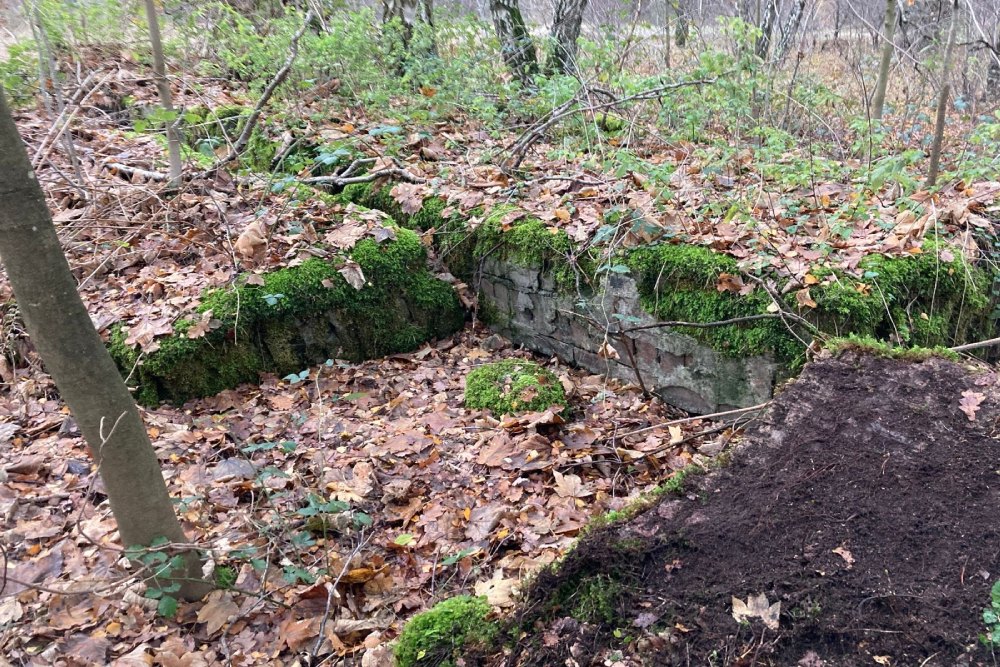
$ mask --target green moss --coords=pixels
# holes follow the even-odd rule
[[[644,494],[620,510],[612,510],[604,514],[595,517],[586,525],[581,537],[586,535],[593,531],[604,528],[612,524],[628,521],[644,512],[657,503],[664,496],[681,494],[684,490],[690,476],[705,473],[706,469],[695,464],[691,464],[678,470],[669,478],[652,490]]]
[[[847,337],[831,339],[823,346],[837,355],[847,351],[856,351],[877,356],[915,362],[921,362],[933,358],[939,358],[959,362],[961,358],[959,354],[945,347],[928,348],[916,346],[917,347],[894,346],[886,342],[869,337],[851,335]]]
[[[489,409],[494,415],[513,414],[529,411],[540,411],[556,405],[565,408],[567,404],[564,390],[561,383],[553,373],[533,362],[511,359],[484,365],[470,372],[466,379],[465,402],[469,408]]]
[[[837,336],[853,334],[929,347],[944,346],[984,335],[989,325],[988,276],[959,257],[943,263],[936,243],[926,240],[923,253],[905,257],[868,256],[859,263],[860,279],[838,271],[818,269],[814,272],[824,282],[809,289],[816,308],[799,308],[793,292],[783,296],[783,308],[802,316],[826,334]],[[567,293],[589,292],[598,269],[589,253],[581,253],[566,233],[530,216],[503,223],[517,207],[506,203],[486,212],[476,210],[441,218],[445,203],[439,197],[428,198],[420,212],[406,216],[389,193],[391,188],[363,184],[346,188],[343,197],[383,210],[416,229],[434,228],[437,252],[454,275],[471,284],[484,258],[493,258],[539,269]],[[740,274],[737,260],[702,246],[666,243],[627,250],[619,259],[636,279],[644,308],[660,320],[708,323],[767,313],[772,299],[760,288],[745,296],[716,290],[721,273]],[[719,327],[675,329],[730,357],[770,356],[794,369],[804,361],[804,347],[781,319],[772,318]],[[799,338],[808,339],[812,334],[799,326]]]
[[[568,609],[570,616],[582,623],[613,625],[620,614],[619,606],[627,593],[623,584],[611,576],[603,574],[599,574],[566,585],[566,590],[557,592],[556,599],[559,606]]]
[[[391,186],[378,188],[369,183],[345,186],[342,199],[382,210],[407,227],[423,230],[435,229],[434,241],[439,255],[454,275],[468,282],[473,278],[481,260],[490,257],[550,272],[558,286],[568,291],[575,291],[578,286],[589,284],[595,266],[588,253],[577,256],[575,244],[563,230],[555,228],[532,216],[521,217],[505,224],[504,219],[519,208],[511,204],[502,204],[484,212],[480,207],[443,217],[447,203],[442,197],[432,196],[425,199],[420,210],[412,214],[405,213],[391,195]]]
[[[958,258],[942,263],[934,245],[928,242],[923,253],[911,257],[891,258],[880,255],[868,256],[858,266],[864,278],[855,279],[829,271],[821,275],[829,284],[812,286],[810,294],[817,305],[814,309],[798,309],[793,293],[785,296],[783,307],[810,320],[822,331],[832,335],[852,334],[933,347],[967,339],[971,330],[988,326],[987,278],[983,271]],[[625,260],[638,283],[644,308],[663,321],[710,322],[766,313],[771,298],[760,288],[745,297],[715,290],[720,273],[739,274],[735,259],[696,245],[660,245],[630,251]],[[793,367],[802,362],[804,349],[778,318],[722,327],[678,329],[730,356],[771,355]]]
[[[496,637],[499,628],[497,622],[489,620],[490,606],[483,597],[459,596],[438,603],[429,610],[413,617],[405,626],[394,649],[397,667],[455,667],[457,658],[463,650],[475,645],[486,645]]]
[[[135,368],[134,379],[140,387],[139,399],[148,405],[164,399],[176,402],[213,394],[241,383],[256,381],[261,372],[291,373],[334,356],[356,361],[414,349],[424,341],[452,333],[464,324],[464,315],[451,285],[434,278],[427,269],[425,251],[417,234],[399,228],[395,241],[379,244],[373,239],[362,239],[349,254],[361,268],[368,283],[358,291],[338,272],[339,262],[312,258],[297,266],[266,273],[261,286],[239,282],[235,288],[214,290],[204,295],[198,313],[210,311],[219,326],[201,338],[189,339],[186,334],[195,321],[182,319],[175,324],[175,335],[159,340],[160,349],[142,357],[125,343],[120,328],[113,334],[109,349],[125,373]]]
[[[624,260],[637,282],[643,306],[649,312],[661,320],[700,323],[713,322],[766,313],[771,299],[761,290],[742,296],[716,290],[721,273],[736,275],[740,273],[736,260],[701,246],[664,244],[657,246],[639,248],[628,253]],[[761,320],[749,323],[709,328],[678,328],[674,330],[694,337],[729,356],[751,356],[770,353],[787,361],[801,353],[801,346],[788,332],[784,324],[777,320]]]

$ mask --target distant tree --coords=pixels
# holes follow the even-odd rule
[[[505,63],[514,75],[524,83],[530,83],[532,76],[538,72],[538,65],[533,43],[527,29],[517,0],[490,0],[490,11],[501,46],[501,52]]]
[[[583,16],[587,5],[587,0],[557,0],[551,32],[552,52],[546,64],[546,68],[553,73],[574,73],[577,69],[576,61],[577,55],[577,43],[581,28]]]
[[[889,72],[895,46],[893,41],[897,18],[897,0],[887,0],[886,5],[882,38],[882,50],[877,79],[872,102],[872,116],[874,120],[882,120]]]
[[[172,117],[174,113],[170,85],[166,75],[165,62],[159,27],[158,16],[154,0],[144,0],[152,50],[154,75],[161,104],[167,114],[166,130],[169,161],[169,176],[168,187],[175,188],[180,185],[182,170],[180,139],[177,127],[177,118]]]
[[[98,334],[77,291],[77,285],[64,255],[41,190],[9,110],[4,92],[0,87],[0,255],[27,330],[57,388],[78,423],[100,475],[124,546],[149,546],[164,539],[174,543],[187,542],[172,506],[156,455],[134,401]],[[187,549],[180,556],[180,568],[163,574],[180,586],[174,595],[196,600],[206,593],[209,585],[202,581],[199,554]]]
[[[927,187],[935,187],[939,173],[940,160],[948,101],[951,89],[950,82],[954,59],[954,53],[959,21],[960,9],[960,0],[953,0],[951,22],[949,30],[941,72],[941,85],[936,112],[935,130],[931,147],[929,172],[926,183]]]
[[[433,0],[382,0],[382,18],[383,24],[388,24],[395,20],[399,22],[402,30],[404,42],[408,49],[413,36],[415,22],[421,22],[428,27],[431,38],[430,51],[437,51],[433,38]]]

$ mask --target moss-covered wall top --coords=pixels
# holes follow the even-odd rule
[[[580,248],[564,233],[529,215],[511,220],[512,205],[501,205],[487,212],[480,209],[441,217],[448,205],[442,197],[427,197],[418,211],[407,214],[391,195],[391,187],[366,184],[347,186],[341,197],[386,211],[404,225],[422,230],[435,229],[434,239],[439,255],[452,272],[472,285],[481,262],[488,257],[539,268],[552,276],[562,291],[589,295],[601,279],[600,265],[626,268],[639,287],[645,309],[659,320],[707,323],[769,313],[774,309],[771,295],[759,287],[744,295],[717,289],[721,274],[741,275],[736,259],[701,246],[679,243],[664,243],[618,250],[611,260],[597,261],[597,251]],[[824,333],[838,336],[853,334],[904,344],[925,346],[950,345],[986,335],[990,327],[988,290],[989,276],[957,255],[950,258],[929,240],[921,253],[902,257],[870,256],[861,261],[857,277],[835,270],[817,271],[818,284],[810,286],[809,296],[815,305],[801,305],[793,292],[779,297],[783,310],[799,315]],[[797,338],[785,321],[775,318],[711,328],[677,328],[724,354],[736,357],[765,354],[796,366],[804,357],[803,339],[809,339],[809,330],[800,328]]]
[[[210,395],[243,382],[257,381],[259,372],[292,373],[330,357],[358,360],[412,350],[427,339],[452,333],[463,325],[464,315],[452,286],[434,277],[426,265],[426,253],[418,235],[407,229],[395,229],[395,239],[379,242],[369,237],[358,242],[346,257],[316,258],[263,275],[261,284],[249,284],[244,275],[233,288],[215,290],[205,295],[197,313],[211,313],[212,329],[197,337],[188,336],[202,317],[180,320],[175,325],[175,334],[159,341],[159,348],[145,355],[125,344],[126,334],[120,326],[111,335],[111,353],[133,383],[138,380],[140,400],[149,404],[163,399],[179,402],[193,397]],[[366,281],[359,290],[350,284],[340,270],[348,259],[357,263]]]

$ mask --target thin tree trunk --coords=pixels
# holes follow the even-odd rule
[[[533,76],[539,71],[533,43],[525,25],[519,6],[518,0],[490,0],[490,9],[494,24],[501,46],[501,52],[505,63],[515,76],[525,84],[530,84]]]
[[[173,111],[172,99],[169,82],[166,76],[165,62],[160,34],[158,17],[155,5],[155,0],[144,0],[146,16],[149,28],[153,59],[153,67],[160,101],[168,116],[166,127],[169,161],[169,175],[168,188],[175,188],[180,186],[182,171],[180,140],[177,128],[177,118],[173,118]]]
[[[984,98],[988,100],[995,100],[1000,98],[1000,25],[998,25],[994,37],[993,44],[988,46],[991,52],[986,81],[986,88]]]
[[[671,18],[674,13],[674,0],[665,0],[665,14],[664,19],[665,23],[664,32],[664,65],[666,69],[671,69],[671,55],[673,35],[672,36]]]
[[[950,91],[950,80],[954,57],[954,50],[959,20],[960,0],[954,0],[953,3],[951,24],[942,67],[942,83],[936,113],[935,131],[931,148],[930,163],[926,186],[931,187],[935,186],[939,175],[940,161],[947,107]]]
[[[898,0],[887,0],[884,21],[882,50],[877,79],[872,102],[872,118],[877,121],[882,120],[889,73],[895,46],[894,37],[897,15],[896,8]]]
[[[761,33],[755,44],[755,54],[762,59],[766,59],[770,51],[774,27],[778,17],[778,0],[766,0],[767,4],[762,16],[759,15],[758,27],[760,28]]]
[[[798,0],[793,6],[788,18],[781,27],[780,34],[780,38],[776,50],[776,57],[781,58],[787,51],[800,28],[805,11],[806,0]]]
[[[187,541],[173,509],[155,453],[137,409],[115,365],[97,333],[77,290],[40,188],[7,105],[5,95],[0,88],[0,254],[29,335],[86,440],[104,485],[124,546],[147,546],[162,538],[178,544]],[[184,571],[166,573],[166,578],[182,578],[179,596],[198,600],[209,588],[201,579],[200,561],[196,551],[184,551]]]
[[[547,69],[553,73],[575,73],[577,69],[577,42],[581,28],[583,16],[588,0],[557,0],[554,19],[551,30],[552,53],[547,64]]]
[[[683,3],[678,0],[667,0],[672,3],[676,17],[676,26],[675,33],[676,45],[682,49],[686,46],[689,38],[691,21],[689,13],[689,9],[687,0]]]

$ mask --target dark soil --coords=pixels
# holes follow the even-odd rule
[[[938,359],[912,363],[848,352],[838,358],[814,362],[781,394],[726,468],[690,482],[684,496],[670,496],[629,522],[590,534],[565,560],[559,571],[539,575],[518,618],[525,633],[503,662],[520,665],[608,665],[943,666],[997,665],[991,650],[979,641],[992,584],[1000,575],[1000,453],[997,374]],[[732,616],[733,598],[762,594],[781,605],[778,630],[768,629],[758,617],[739,625]],[[972,422],[959,408],[965,390],[986,395]]]

